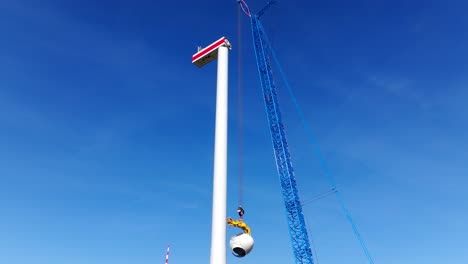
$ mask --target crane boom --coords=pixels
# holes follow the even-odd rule
[[[254,47],[259,75],[263,94],[264,103],[269,125],[271,138],[273,146],[283,199],[286,212],[289,231],[294,256],[296,264],[313,264],[313,257],[299,196],[293,168],[289,151],[284,127],[282,122],[277,95],[276,86],[274,82],[269,55],[269,49],[266,43],[263,29],[257,13],[250,16]]]

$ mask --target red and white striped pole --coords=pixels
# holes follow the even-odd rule
[[[167,252],[166,253],[165,264],[168,264],[169,253],[170,251],[170,245],[168,245]]]

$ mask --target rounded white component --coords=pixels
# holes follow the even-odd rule
[[[250,235],[243,233],[236,235],[232,237],[230,241],[230,245],[232,252],[233,255],[237,257],[243,257],[247,255],[252,249],[254,245],[254,241],[252,237]]]

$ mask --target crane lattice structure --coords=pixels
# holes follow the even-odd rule
[[[256,14],[251,14],[247,6],[243,0],[239,0],[240,7],[250,18],[256,61],[262,89],[265,108],[269,125],[270,133],[273,146],[283,199],[287,217],[289,232],[296,264],[313,264],[313,257],[303,213],[301,202],[298,191],[290,154],[288,149],[288,145],[279,105],[276,86],[273,77],[270,58],[270,53],[267,38],[259,18],[264,12],[273,2],[271,1],[260,11]]]
[[[308,235],[298,191],[288,147],[284,127],[281,118],[281,113],[279,106],[276,86],[273,79],[273,75],[271,66],[270,55],[272,56],[279,69],[290,95],[295,103],[296,108],[301,116],[302,122],[308,133],[312,143],[313,141],[311,132],[299,107],[277,58],[259,19],[263,14],[276,0],[270,0],[265,7],[255,14],[251,14],[249,9],[244,0],[237,0],[243,12],[250,18],[255,54],[263,95],[270,131],[281,187],[288,223],[290,237],[296,264],[313,264],[313,258]],[[331,186],[331,190],[336,196],[341,208],[352,228],[355,236],[368,260],[369,264],[375,264],[365,243],[360,234],[350,214],[345,205],[342,195],[337,189],[333,179],[329,174],[326,166],[316,146],[315,146],[320,162],[329,181]]]

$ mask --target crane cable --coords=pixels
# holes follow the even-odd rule
[[[242,85],[242,12],[249,17],[252,17],[248,6],[244,0],[236,0],[239,6],[238,11],[237,21],[238,45],[238,105],[238,204],[241,209],[243,205],[243,118]]]
[[[243,127],[243,123],[242,94],[242,47],[241,43],[242,39],[242,27],[241,20],[242,16],[241,12],[241,8],[238,8],[238,14],[237,18],[238,22],[237,24],[238,30],[238,37],[237,35],[238,41],[238,101],[238,160],[238,204],[241,208],[243,204]]]

